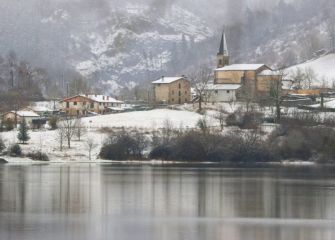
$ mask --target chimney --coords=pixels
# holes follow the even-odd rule
[[[164,76],[162,76],[162,82],[164,82]]]

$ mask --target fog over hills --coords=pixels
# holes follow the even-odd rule
[[[4,62],[11,50],[15,52],[19,59],[24,60],[37,67],[46,69],[51,81],[64,88],[64,82],[70,81],[74,71],[80,73],[94,86],[105,86],[108,92],[115,93],[123,87],[130,88],[140,83],[144,84],[162,75],[170,75],[185,74],[190,67],[205,63],[214,66],[214,59],[222,29],[226,30],[229,48],[233,62],[264,62],[275,67],[282,67],[302,62],[312,57],[315,52],[321,49],[328,50],[332,48],[332,29],[334,10],[333,0],[321,0],[316,7],[315,0],[294,1],[244,0],[200,0],[196,1],[186,0],[123,0],[47,0],[0,0],[0,30],[0,53]]]

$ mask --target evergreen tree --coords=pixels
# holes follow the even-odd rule
[[[28,127],[26,122],[24,118],[23,119],[20,125],[19,130],[18,136],[17,136],[19,141],[24,144],[25,143],[30,139],[28,132]]]

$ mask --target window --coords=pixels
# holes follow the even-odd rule
[[[181,92],[179,90],[179,96],[181,96]]]
[[[222,63],[222,59],[219,60],[219,64],[221,67]]]
[[[172,98],[172,102],[174,102],[174,98]]]
[[[215,94],[218,94],[218,90],[215,90]]]
[[[181,83],[179,83],[179,89],[181,89]]]
[[[230,92],[230,90],[227,90],[228,95]]]
[[[185,91],[185,94],[187,94],[187,91]]]
[[[172,90],[172,95],[174,95],[174,90]]]
[[[79,109],[78,111],[77,109],[77,115],[81,114],[80,113]]]
[[[77,102],[73,102],[73,103],[76,107],[77,103]]]
[[[66,102],[66,108],[69,108],[69,102]]]
[[[185,102],[189,102],[188,101],[185,97]]]
[[[93,108],[94,108],[94,103],[91,103],[90,107]]]
[[[86,104],[86,102],[83,102],[84,107]]]

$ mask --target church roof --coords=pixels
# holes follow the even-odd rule
[[[221,55],[228,56],[229,54],[227,46],[227,43],[225,33],[223,32],[221,39],[220,46],[219,50],[218,55]]]
[[[282,75],[279,71],[275,71],[271,70],[267,69],[269,70],[265,70],[259,73],[258,75],[261,76],[277,76]]]
[[[262,67],[268,67],[264,64],[232,64],[234,65],[229,65],[222,68],[219,68],[214,71],[250,71],[257,70]]]

